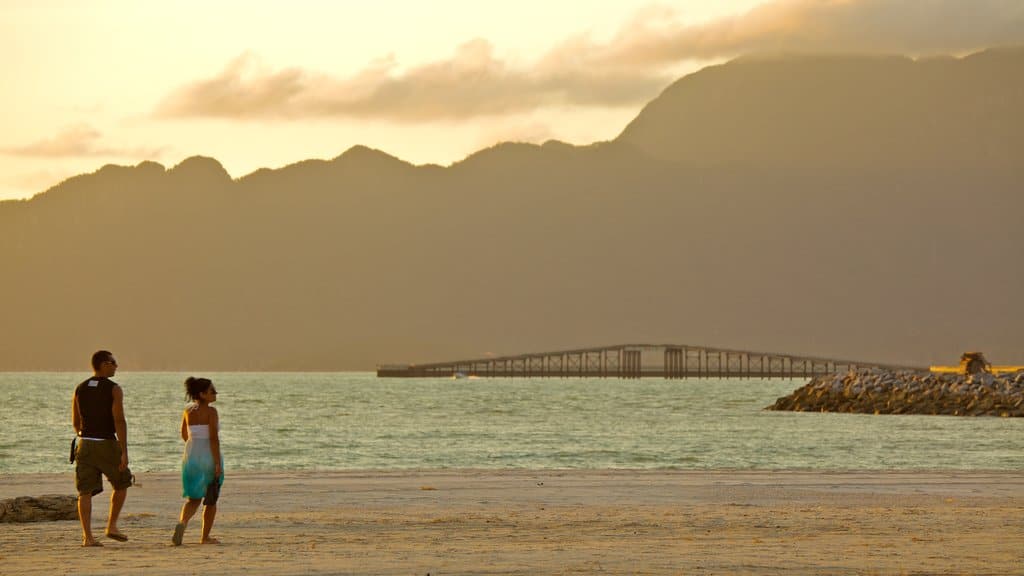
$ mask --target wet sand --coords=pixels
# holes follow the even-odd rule
[[[183,547],[171,547],[170,539],[181,503],[177,474],[137,474],[140,485],[132,488],[119,526],[131,539],[124,544],[103,538],[104,548],[81,549],[79,523],[72,521],[0,525],[0,574],[226,574],[230,575],[329,574],[848,574],[1024,574],[1024,472],[592,471],[469,471],[230,473],[223,491],[214,535],[224,542],[219,546],[199,546],[199,515],[190,524]],[[0,475],[0,498],[73,493],[73,475]],[[103,534],[109,489],[94,501],[94,532]]]

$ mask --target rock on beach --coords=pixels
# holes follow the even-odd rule
[[[33,522],[77,519],[77,497],[70,495],[44,495],[39,497],[30,497],[26,496],[8,499],[0,501],[0,523],[12,523]]]
[[[982,373],[967,375],[904,371],[898,372],[875,369],[817,376],[790,394],[779,399],[767,410],[889,414],[908,414],[977,416],[1024,417],[1024,371],[996,376],[989,373]]]

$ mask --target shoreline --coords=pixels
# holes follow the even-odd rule
[[[4,525],[0,564],[3,574],[98,574],[110,571],[112,562],[125,573],[180,574],[185,564],[190,571],[240,575],[344,573],[398,574],[701,573],[781,574],[785,573],[882,574],[910,572],[992,574],[1021,573],[1024,560],[1024,471],[608,470],[471,470],[362,470],[356,471],[228,472],[213,533],[225,543],[221,547],[197,546],[199,523],[190,524],[184,546],[175,549],[168,543],[181,503],[178,473],[138,473],[119,526],[132,539],[124,544],[106,540],[103,549],[81,550],[79,523],[72,521]],[[74,493],[72,472],[57,474],[0,474],[0,498]],[[109,486],[94,502],[93,531],[102,534]]]

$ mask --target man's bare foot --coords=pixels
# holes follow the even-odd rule
[[[222,543],[217,539],[212,537],[211,537],[208,538],[200,541],[200,544],[213,544],[218,545]]]
[[[95,539],[86,539],[88,540],[83,540],[82,547],[102,547],[103,545]]]

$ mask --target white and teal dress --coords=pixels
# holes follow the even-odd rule
[[[200,499],[206,496],[211,485],[216,483],[219,493],[219,488],[223,483],[223,472],[219,478],[215,476],[215,467],[210,440],[209,425],[188,425],[188,438],[186,442],[182,462],[182,473],[183,497],[191,499]],[[222,468],[223,470],[223,461],[221,457]]]

